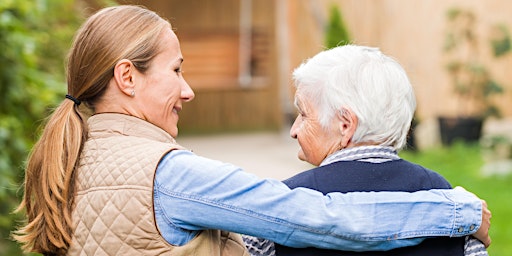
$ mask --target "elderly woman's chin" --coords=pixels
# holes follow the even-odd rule
[[[309,162],[306,157],[303,150],[301,149],[300,149],[297,154],[298,159],[300,159],[302,161]]]

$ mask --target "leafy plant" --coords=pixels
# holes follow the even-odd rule
[[[503,92],[503,88],[492,76],[484,62],[481,61],[479,36],[476,30],[476,17],[472,11],[457,8],[453,8],[448,11],[446,15],[449,27],[445,39],[444,49],[449,58],[446,68],[451,78],[454,91],[459,98],[460,102],[460,109],[464,111],[463,116],[476,116],[484,118],[490,116],[500,116],[499,108],[492,104],[491,95],[498,94]],[[503,25],[497,25],[495,29],[497,36],[489,42],[495,57],[503,56],[510,51],[510,39],[507,27]]]
[[[332,5],[330,9],[329,21],[327,26],[325,36],[325,42],[327,49],[333,48],[339,46],[347,44],[350,42],[350,37],[347,29],[344,23],[339,9],[336,5]]]
[[[16,243],[10,241],[9,235],[16,225],[16,217],[11,213],[18,204],[21,193],[19,189],[23,179],[23,165],[28,153],[38,134],[38,127],[42,120],[50,111],[49,106],[54,105],[61,100],[66,90],[63,61],[74,32],[78,26],[80,17],[75,10],[76,4],[73,0],[50,0],[28,1],[4,0],[0,2],[0,80],[0,149],[0,215],[0,251],[6,255],[12,255],[21,254]]]

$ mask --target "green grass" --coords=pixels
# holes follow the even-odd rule
[[[400,153],[401,157],[409,161],[420,164],[441,174],[454,186],[462,186],[467,190],[472,192],[487,202],[489,208],[492,212],[491,227],[490,232],[492,243],[488,249],[489,255],[496,256],[504,256],[509,255],[512,250],[512,222],[510,219],[512,216],[512,174],[503,175],[485,176],[481,174],[481,169],[484,164],[480,151],[480,147],[476,144],[469,144],[457,143],[452,146],[440,148],[430,149],[418,152],[404,151]]]

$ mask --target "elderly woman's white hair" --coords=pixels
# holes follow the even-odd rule
[[[331,120],[335,115],[336,111],[352,110],[358,118],[358,127],[352,139],[354,143],[368,142],[375,145],[391,146],[397,150],[401,149],[405,145],[407,136],[416,106],[414,92],[404,69],[393,59],[383,54],[376,48],[352,45],[345,45],[321,52],[310,59],[294,70],[293,75],[296,88],[300,89],[305,97],[311,100],[312,104],[317,107],[319,122],[325,128],[329,125]]]

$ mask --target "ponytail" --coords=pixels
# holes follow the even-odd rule
[[[73,207],[75,188],[75,175],[79,157],[87,135],[87,129],[84,121],[84,117],[79,111],[77,102],[72,100],[64,100],[57,108],[48,120],[40,138],[34,146],[27,161],[24,186],[25,192],[22,202],[16,211],[26,210],[28,223],[13,233],[13,238],[23,244],[22,249],[27,252],[52,253],[64,254],[71,243],[72,235],[72,220],[71,215]]]
[[[17,211],[26,210],[28,223],[13,233],[14,239],[22,243],[23,250],[51,254],[65,254],[71,242],[72,236],[72,213],[75,195],[75,178],[80,155],[87,135],[85,116],[94,112],[95,105],[100,101],[112,78],[115,65],[120,59],[128,59],[138,63],[139,67],[147,67],[152,59],[159,53],[160,47],[159,36],[165,28],[171,28],[170,24],[155,13],[141,7],[133,6],[113,6],[99,11],[87,19],[75,36],[72,46],[68,55],[67,72],[68,95],[49,118],[40,138],[33,148],[27,162],[25,177],[25,194]],[[89,112],[80,112],[78,106],[83,102]],[[146,69],[141,68],[141,73]]]

